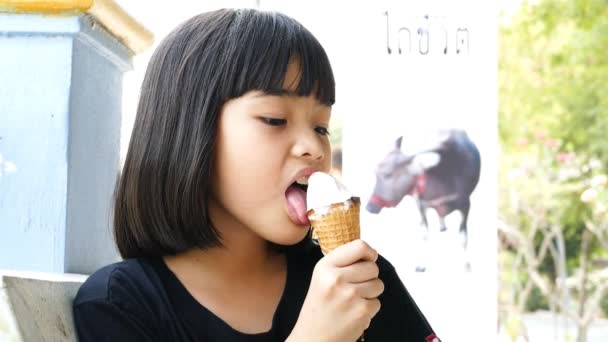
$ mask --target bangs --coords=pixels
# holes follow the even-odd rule
[[[279,13],[263,12],[252,10],[238,10],[228,33],[226,50],[227,56],[225,61],[232,61],[230,65],[224,66],[228,69],[226,83],[221,95],[226,100],[241,96],[252,90],[258,90],[271,94],[279,94],[284,93],[283,84],[290,63],[298,63],[299,74],[295,81],[299,83],[292,88],[297,96],[308,96],[314,93],[315,97],[320,103],[330,106],[335,103],[335,81],[329,60],[323,48],[314,36],[298,22],[291,18]]]

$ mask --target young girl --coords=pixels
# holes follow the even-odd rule
[[[433,331],[402,284],[391,264],[360,239],[336,249],[324,257],[311,238],[306,212],[305,182],[313,171],[329,171],[331,158],[328,127],[335,94],[333,73],[324,50],[312,34],[294,20],[282,14],[245,10],[221,10],[196,16],[181,25],[162,42],[151,58],[142,87],[140,101],[124,168],[116,190],[114,224],[116,242],[124,261],[102,268],[87,279],[74,301],[75,322],[80,341],[292,341],[355,341],[363,334],[366,341],[433,341]]]

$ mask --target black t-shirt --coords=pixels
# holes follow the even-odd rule
[[[148,258],[130,259],[104,267],[89,277],[79,290],[73,305],[75,324],[80,341],[159,341],[246,342],[285,341],[296,322],[309,286],[314,266],[323,255],[317,247],[307,253],[294,255],[288,253],[287,280],[283,294],[274,316],[271,330],[265,333],[247,334],[235,330],[195,300],[165,264],[162,258]],[[380,256],[377,261],[380,271],[379,278],[385,283],[385,290],[380,297],[381,309],[365,333],[365,342],[411,341],[433,342],[434,332],[398,277],[392,265]]]

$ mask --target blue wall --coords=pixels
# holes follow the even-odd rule
[[[109,230],[110,202],[118,169],[122,81],[122,73],[130,68],[131,52],[86,16],[59,17],[28,15],[0,14],[0,155],[16,164],[16,172],[0,176],[0,268],[54,272],[90,273],[100,266],[117,259]]]

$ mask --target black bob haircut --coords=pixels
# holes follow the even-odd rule
[[[335,84],[332,70],[326,53],[315,37],[297,21],[283,14],[246,9],[242,10],[224,9],[198,15],[181,24],[160,43],[150,60],[143,82],[135,121],[123,169],[115,188],[114,219],[114,235],[120,255],[125,258],[171,255],[194,248],[207,248],[221,245],[221,238],[210,220],[208,208],[218,117],[224,103],[253,90],[259,90],[272,94],[281,93],[289,62],[299,62],[300,76],[295,94],[302,96],[314,94],[320,103],[330,106],[335,102]]]

